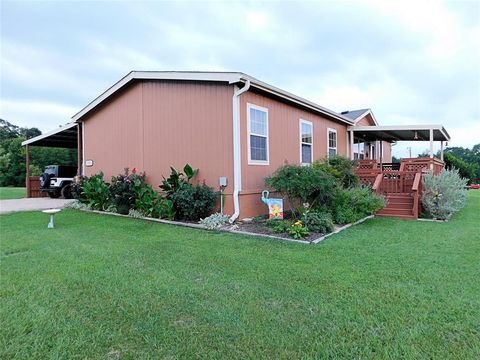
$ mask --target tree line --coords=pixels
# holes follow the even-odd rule
[[[43,134],[38,128],[25,128],[17,126],[5,120],[0,119],[0,186],[17,186],[21,187],[25,186],[26,164],[25,147],[20,144],[27,139]],[[77,163],[77,149],[71,149],[40,147],[30,147],[30,174],[33,176],[38,176],[42,173],[45,166],[54,164],[75,166]]]
[[[468,180],[469,184],[475,184],[480,183],[480,144],[475,144],[472,149],[460,147],[449,147],[444,150],[444,157],[445,167],[448,169],[455,168],[459,170],[460,176]],[[428,151],[418,155],[420,157],[428,157]],[[440,159],[440,151],[435,155]]]

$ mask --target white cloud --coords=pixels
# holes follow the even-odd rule
[[[71,121],[71,117],[79,110],[74,107],[59,103],[34,100],[15,100],[2,98],[0,101],[0,118],[11,122],[20,127],[37,127],[43,132],[48,131],[58,126],[63,125]]]
[[[2,28],[2,95],[18,105],[9,109],[10,121],[33,121],[54,127],[66,120],[130,70],[237,70],[245,72],[337,111],[371,106],[380,124],[442,123],[450,131],[454,145],[473,145],[478,139],[480,116],[480,26],[478,17],[480,2],[401,1],[366,0],[352,2],[264,3],[240,2],[218,3],[166,3],[156,2],[124,3],[92,7],[73,4],[53,10],[36,4],[8,3],[19,8],[26,25],[42,17],[41,27],[18,24],[6,5],[2,17],[3,23],[9,23]],[[66,8],[75,9],[78,17],[89,13],[89,27],[56,28],[52,16],[61,17]],[[47,116],[45,104],[55,105]],[[21,102],[29,103],[26,109],[21,110]],[[37,101],[45,105],[29,106]],[[66,114],[65,107],[74,109]]]

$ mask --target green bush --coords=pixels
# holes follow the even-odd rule
[[[217,212],[217,213],[212,214],[209,216],[200,220],[199,223],[205,226],[207,230],[212,230],[220,228],[225,225],[229,224],[229,216]]]
[[[198,220],[207,217],[211,214],[216,202],[217,194],[213,189],[205,185],[200,185],[194,186],[189,183],[183,183],[175,192],[170,195],[170,199],[172,200],[174,206],[176,219],[183,220]]]
[[[290,226],[287,231],[290,236],[294,239],[299,239],[303,237],[305,237],[309,235],[308,229],[304,226],[300,220],[298,220]]]
[[[111,200],[112,204],[116,207],[118,213],[127,215],[130,209],[133,209],[136,201],[136,189],[141,188],[145,186],[145,174],[137,174],[135,168],[130,172],[129,168],[125,168],[124,174],[112,177],[110,186]]]
[[[142,213],[144,216],[156,218],[173,219],[175,214],[174,215],[173,204],[171,200],[162,197],[148,184],[143,184],[143,186],[136,187],[134,188],[135,194],[135,209]]]
[[[334,229],[334,225],[332,217],[330,213],[321,212],[313,210],[307,210],[302,215],[301,219],[306,228],[310,231],[320,233],[331,233]]]
[[[436,176],[431,172],[428,173],[423,176],[423,189],[421,201],[424,208],[433,218],[442,219],[448,219],[453,213],[458,211],[465,205],[467,197],[467,189],[466,191],[467,180],[461,177],[458,170],[454,169],[451,170],[443,169],[440,174]]]
[[[343,187],[347,188],[356,186],[360,184],[359,178],[355,175],[355,171],[356,161],[347,158],[339,155],[335,155],[325,159],[314,162],[313,167],[317,167],[328,173],[338,180]]]
[[[283,219],[275,218],[271,218],[273,219],[268,219],[265,223],[265,225],[269,228],[275,233],[287,233],[289,228],[290,228],[293,223],[292,221]]]
[[[104,181],[103,176],[103,171],[91,177],[84,179],[82,183],[82,192],[83,200],[90,208],[97,210],[105,210],[109,206],[110,202],[110,196],[109,185]]]
[[[297,207],[304,203],[308,203],[311,208],[317,204],[324,203],[330,203],[332,199],[331,195],[338,185],[334,177],[320,168],[319,167],[309,166],[285,165],[279,169],[271,176],[265,179],[266,185],[287,197],[291,206]]]
[[[355,222],[366,216],[370,215],[384,207],[385,203],[384,199],[374,193],[368,187],[352,187],[354,188],[342,189],[337,189],[331,209],[333,217],[335,223],[342,224]]]
[[[171,173],[168,178],[163,177],[162,185],[159,186],[165,193],[168,199],[174,194],[181,188],[183,184],[190,183],[190,180],[194,178],[198,174],[198,169],[194,169],[188,164],[186,164],[183,169],[184,173],[177,171],[174,167],[170,167]]]

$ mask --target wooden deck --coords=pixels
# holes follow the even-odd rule
[[[421,211],[422,176],[425,172],[432,171],[438,175],[445,165],[441,160],[434,158],[408,158],[402,160],[400,164],[379,164],[374,160],[361,160],[356,170],[356,174],[364,185],[371,186],[376,193],[383,195],[386,199],[386,207],[375,214],[378,216],[383,216],[404,218],[411,219],[417,219]]]

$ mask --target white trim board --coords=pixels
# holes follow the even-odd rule
[[[268,108],[262,107],[251,103],[247,103],[247,141],[248,161],[248,165],[269,165],[269,117]],[[250,114],[250,109],[253,109],[267,113],[266,114],[266,135],[251,133]],[[266,160],[252,160],[251,157],[250,136],[252,135],[266,138]]]
[[[314,153],[313,149],[314,143],[314,134],[313,123],[310,121],[300,118],[299,121],[299,149],[300,155],[299,159],[301,165],[309,165],[313,163],[314,159]],[[302,145],[304,144],[302,140],[302,124],[306,124],[311,126],[311,144],[305,143],[305,145],[310,145],[311,157],[311,163],[305,163],[303,162],[303,158]]]

